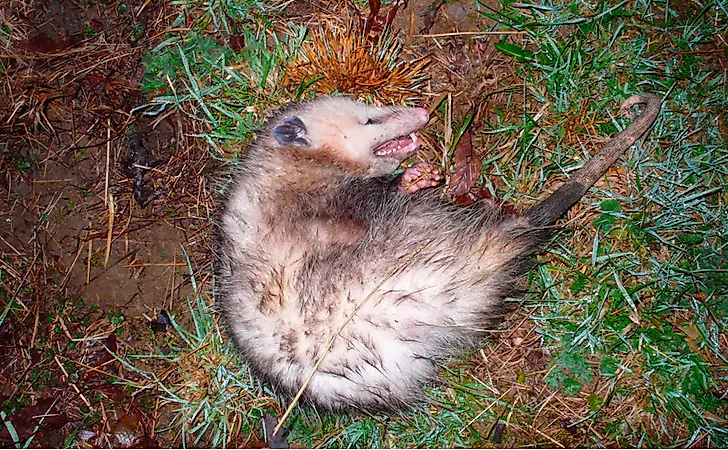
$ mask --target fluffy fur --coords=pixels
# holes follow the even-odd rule
[[[234,338],[251,368],[283,394],[294,395],[313,372],[316,362],[326,353],[305,391],[304,399],[323,409],[393,410],[421,402],[423,385],[437,379],[437,367],[480,343],[483,333],[502,317],[503,299],[514,291],[518,277],[531,267],[534,254],[548,234],[548,229],[653,122],[661,105],[652,96],[639,99],[648,103],[645,113],[617,138],[608,158],[595,157],[600,166],[589,163],[545,202],[547,210],[535,208],[520,217],[507,216],[485,203],[465,208],[452,206],[430,190],[407,194],[392,188],[397,183],[391,172],[416,150],[417,143],[407,136],[427,124],[427,111],[415,108],[377,108],[344,98],[325,98],[293,106],[265,129],[242,161],[220,223],[219,298]],[[340,328],[340,332],[327,354],[326,345]]]

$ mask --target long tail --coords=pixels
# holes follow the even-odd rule
[[[661,108],[661,100],[653,94],[645,94],[631,96],[622,104],[622,112],[637,104],[646,104],[644,111],[624,130],[607,143],[602,150],[588,161],[564,184],[542,202],[526,211],[524,215],[534,227],[545,227],[554,225],[559,218],[566,213],[568,209],[581,199],[600,177],[604,175],[607,171],[625,151],[649,130],[656,119]]]

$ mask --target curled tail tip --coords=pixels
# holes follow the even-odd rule
[[[662,102],[659,97],[651,93],[632,95],[622,103],[620,114],[626,113],[633,118],[632,124],[616,136],[602,148],[600,152],[590,159],[566,182],[542,202],[529,209],[525,214],[533,226],[552,226],[577,202],[581,199],[588,190],[614,163],[622,154],[651,128],[659,113]],[[632,107],[638,104],[646,105],[638,116],[631,112]]]
[[[632,117],[630,118],[635,118],[635,114],[629,110],[634,106],[640,104],[645,104],[649,106],[657,106],[655,113],[659,112],[660,107],[662,103],[660,99],[656,94],[650,93],[642,93],[633,95],[628,98],[622,103],[619,113],[619,115],[628,115]]]

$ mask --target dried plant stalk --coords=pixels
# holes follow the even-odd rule
[[[415,101],[421,97],[420,91],[427,78],[424,69],[429,62],[429,58],[422,58],[408,63],[400,58],[401,44],[397,38],[389,34],[382,34],[375,39],[367,39],[355,24],[350,22],[347,27],[325,26],[312,32],[308,41],[304,42],[297,58],[289,66],[282,82],[289,88],[298,89],[302,86],[314,85],[319,93],[328,94],[336,92],[349,94],[359,98],[370,98],[383,104],[389,104]]]

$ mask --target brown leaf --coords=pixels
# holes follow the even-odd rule
[[[5,421],[12,424],[20,440],[25,441],[33,435],[37,427],[39,433],[49,430],[60,428],[69,421],[65,412],[61,412],[54,398],[46,398],[38,401],[35,405],[23,407],[16,413],[6,418]],[[0,443],[6,444],[14,442],[6,426],[0,427]]]
[[[114,439],[115,446],[118,448],[138,448],[137,441],[143,436],[143,432],[139,428],[139,417],[134,414],[125,414],[116,422],[111,425],[111,429]]]
[[[105,382],[92,386],[93,390],[101,393],[108,398],[109,401],[113,404],[119,403],[126,396],[126,392],[121,388],[117,385]]]
[[[425,25],[421,28],[420,33],[424,34],[429,33],[431,29],[434,24],[437,14],[445,3],[445,0],[436,0],[428,6],[427,10],[422,14],[422,18]]]
[[[369,8],[370,12],[365,20],[361,18],[361,15],[357,12],[364,36],[368,38],[371,31],[376,35],[380,34],[385,28],[390,27],[400,7],[406,8],[408,3],[407,0],[394,1],[390,7],[389,7],[385,16],[378,15],[381,8],[381,0],[369,0]]]
[[[697,342],[702,339],[702,334],[695,324],[690,323],[690,324],[684,326],[676,325],[679,329],[685,333],[686,337],[686,342],[688,346],[693,352],[697,354],[702,354]]]
[[[370,11],[366,19],[362,21],[360,17],[360,25],[362,25],[362,34],[366,37],[373,28],[378,19],[379,19],[378,14],[381,4],[380,0],[369,0],[369,9]]]
[[[376,17],[381,7],[381,3],[380,0],[369,0],[369,6],[370,12],[368,18],[370,21],[375,17]]]
[[[256,449],[261,449],[268,448],[268,445],[266,441],[258,439],[254,439],[245,443],[241,448]]]
[[[0,324],[0,345],[7,346],[11,346],[13,341],[14,333],[15,328],[14,323],[12,316],[7,316],[5,320]]]
[[[464,194],[454,197],[453,200],[454,203],[460,206],[468,206],[482,199],[489,200],[495,208],[496,204],[492,199],[492,196],[488,190],[484,187],[477,192],[471,192],[469,191]]]
[[[451,176],[448,184],[450,193],[456,197],[464,195],[468,193],[480,176],[480,172],[482,168],[482,163],[477,154],[473,149],[471,133],[467,130],[462,136],[457,145],[453,156],[455,173]]]
[[[724,424],[728,423],[728,419],[719,416],[711,412],[705,412],[703,413],[703,417],[708,420],[714,422],[718,424]]]
[[[401,3],[399,1],[395,1],[390,8],[387,13],[385,21],[384,20],[385,27],[390,27],[392,24],[399,8],[401,5],[405,10],[407,7],[407,0],[402,0]]]
[[[54,39],[45,33],[39,33],[32,36],[28,40],[20,41],[19,46],[24,49],[33,52],[48,54],[58,53],[67,49],[81,42],[81,37],[78,35],[70,35],[63,38]]]
[[[462,195],[453,198],[454,203],[460,206],[468,206],[482,200],[489,206],[495,209],[500,208],[501,212],[506,215],[513,216],[517,215],[517,211],[512,204],[498,201],[484,185],[479,191],[475,192],[470,191]],[[491,184],[495,184],[493,180]]]
[[[228,40],[227,45],[230,49],[236,52],[246,48],[247,44],[244,35],[238,34],[240,35],[235,35],[231,36]]]
[[[580,430],[568,420],[561,420],[560,423],[561,427],[568,432],[571,436],[576,437],[580,436]]]
[[[110,437],[115,448],[159,448],[158,442],[150,438],[150,431],[151,423],[138,406],[132,400],[123,415],[119,409],[116,416],[121,416],[117,421],[106,424],[109,428],[110,432]],[[103,434],[104,427],[102,426],[99,434]]]
[[[104,341],[105,346],[101,346],[88,354],[85,359],[86,363],[93,367],[100,367],[106,364],[115,358],[112,353],[116,353],[118,348],[116,336],[113,332]],[[86,380],[98,375],[98,372],[94,371],[89,371],[84,375],[83,379]]]

